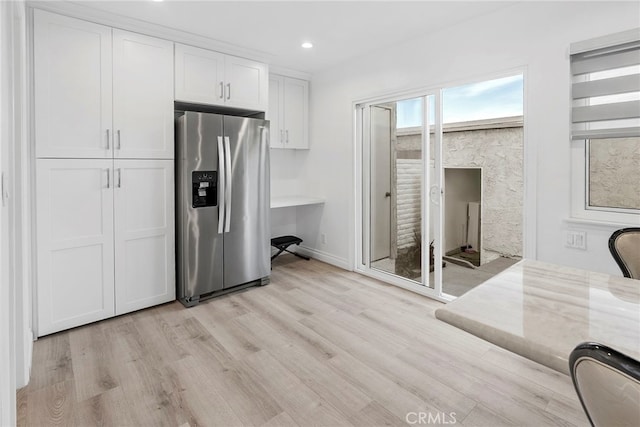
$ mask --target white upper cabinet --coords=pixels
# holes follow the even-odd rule
[[[227,106],[254,110],[265,111],[268,105],[268,70],[265,64],[245,59],[226,55],[225,60],[226,96],[225,101]]]
[[[217,105],[224,105],[225,96],[224,91],[224,63],[225,55],[217,52],[179,44],[175,44],[175,97],[177,101]]]
[[[216,105],[260,111],[265,111],[267,107],[268,87],[268,68],[266,64],[181,44],[175,44],[175,100],[184,102]]]
[[[41,11],[34,10],[34,65],[36,158],[173,158],[173,43],[163,40],[118,30],[76,19]]]
[[[276,75],[271,75],[270,79],[268,119],[271,123],[271,148],[309,149],[308,133],[309,119],[308,107],[309,103],[309,82],[304,80]]]
[[[266,117],[270,122],[270,148],[284,148],[284,125],[282,121],[284,116],[283,109],[283,102],[282,98],[283,94],[283,84],[284,77],[271,74],[269,78],[269,106]]]
[[[309,81],[291,78],[284,78],[283,104],[284,118],[285,140],[286,148],[304,149],[309,148],[308,135],[308,127]]]
[[[111,28],[38,10],[34,10],[34,17],[35,121],[36,157],[62,157],[107,158],[112,157],[112,47]]]
[[[113,34],[113,100],[114,156],[118,158],[129,158],[170,159],[174,157],[173,53],[173,42],[114,29]]]

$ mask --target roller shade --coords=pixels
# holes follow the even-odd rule
[[[613,45],[604,46],[596,40],[591,43],[597,47],[592,49],[584,48],[585,42],[581,43],[579,50],[572,47],[571,62],[572,84],[572,140],[596,138],[624,138],[640,136],[640,29],[624,32],[624,41]]]

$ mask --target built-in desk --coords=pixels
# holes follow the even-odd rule
[[[294,195],[290,196],[271,197],[271,209],[279,208],[301,206],[305,205],[322,204],[326,201],[322,198],[303,196]]]
[[[568,358],[575,346],[582,342],[591,341],[607,345],[640,361],[640,281],[636,280],[566,267],[530,260],[523,260],[436,311],[437,318],[504,348],[563,373],[569,374]]]

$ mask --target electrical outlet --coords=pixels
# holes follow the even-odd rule
[[[574,231],[565,231],[565,246],[569,248],[579,249],[586,250],[586,232]]]
[[[326,238],[326,234],[325,233],[321,233],[321,242],[322,244],[326,244],[327,242]]]

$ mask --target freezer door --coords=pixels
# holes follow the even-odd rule
[[[218,153],[223,132],[223,116],[193,112],[186,112],[178,121],[177,127],[176,168],[176,180],[177,266],[178,298],[187,305],[193,305],[201,295],[223,289],[223,235],[218,225],[224,207],[222,201],[224,192],[221,167],[222,153]]]
[[[227,197],[229,203],[227,207],[228,222],[225,226],[224,249],[224,287],[227,288],[264,278],[270,275],[270,204],[269,145],[269,122],[262,120],[224,116],[225,144],[229,146],[230,175]]]

